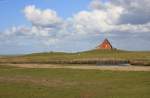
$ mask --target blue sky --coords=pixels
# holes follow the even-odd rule
[[[54,51],[61,51],[70,52],[83,51],[95,48],[99,44],[107,37],[110,41],[114,47],[121,49],[128,50],[150,50],[150,0],[144,0],[141,1],[137,0],[79,0],[0,0],[0,12],[2,13],[0,16],[0,54],[20,54],[37,52]]]
[[[87,9],[87,7],[91,0],[80,0],[82,1],[78,0],[3,0],[1,1],[0,2],[0,12],[2,12],[4,13],[0,15],[1,22],[0,25],[0,30],[2,30],[12,26],[12,25],[16,25],[29,24],[27,20],[25,18],[23,12],[24,7],[28,5],[35,5],[40,8],[43,9],[49,8],[55,10],[60,16],[64,18],[69,17],[81,10],[83,9]]]

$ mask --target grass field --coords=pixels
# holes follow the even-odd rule
[[[0,65],[0,98],[150,98],[150,72],[132,72],[110,71],[88,70],[66,69],[31,69],[21,68],[5,66],[6,65]]]
[[[139,61],[140,60],[146,62],[150,62],[150,52],[142,51],[144,52],[136,52],[116,50],[93,50],[89,51],[74,53],[67,53],[57,52],[41,53],[36,53],[32,54],[24,55],[19,56],[3,57],[0,58],[0,63],[7,63],[11,62],[16,63],[49,63],[53,62],[56,63],[60,61],[82,61],[86,60],[87,61],[91,60],[108,59],[108,60],[110,59],[117,60],[119,59],[124,60],[128,60],[132,61],[135,60]],[[149,64],[150,66],[150,63]]]

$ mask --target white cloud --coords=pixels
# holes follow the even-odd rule
[[[90,5],[92,11],[88,12],[89,13],[93,16],[95,20],[95,24],[98,26],[102,33],[103,32],[112,32],[117,31],[115,32],[120,32],[121,35],[121,32],[131,33],[137,33],[150,32],[150,25],[149,27],[150,21],[150,1],[148,0],[108,0],[107,2],[103,2],[100,0],[93,0]],[[94,20],[89,18],[87,14],[86,16],[88,17],[88,23],[92,23]],[[96,10],[97,11],[94,15],[93,12]],[[91,27],[97,27],[92,24]],[[101,20],[97,19],[97,17],[102,19]],[[97,12],[105,12],[103,13],[99,13]],[[101,17],[105,17],[106,18],[101,18]],[[86,26],[86,24],[84,21],[83,24],[84,22]]]
[[[113,28],[112,30],[115,30],[120,32],[133,33],[149,33],[150,31],[150,23],[146,23],[148,24],[139,24],[135,25],[129,24],[118,25]]]
[[[57,14],[54,10],[48,9],[42,10],[37,8],[33,5],[28,5],[30,6],[26,6],[24,10],[25,15],[28,20],[34,25],[39,26],[46,26],[53,27],[54,26],[62,23],[62,20]]]
[[[106,6],[103,6],[109,4],[117,6],[121,6],[124,10],[124,11],[121,16],[119,21],[121,22],[119,23],[128,24],[144,24],[150,22],[150,0],[108,0],[108,2],[102,3],[101,0],[93,0],[90,5],[92,9],[97,9],[101,10],[102,9],[106,9]]]
[[[73,18],[73,20],[76,32],[83,34],[90,33],[92,34],[97,33],[95,34],[102,32],[106,32],[111,29],[112,26],[118,23],[118,20],[123,12],[123,8],[119,6],[120,7],[112,5],[108,3],[102,6],[106,9],[100,9],[102,10],[95,9],[91,11],[82,11],[76,14]]]
[[[92,1],[89,6],[91,9],[105,9],[104,5],[103,7],[104,4],[99,0],[92,0]]]

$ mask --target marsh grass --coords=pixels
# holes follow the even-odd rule
[[[14,68],[8,66],[4,68],[4,67],[0,66],[0,98],[150,98],[150,72],[132,72],[110,71],[88,70],[62,69],[24,69],[18,69],[14,67]]]
[[[28,63],[49,64],[112,64],[112,65],[117,63],[118,62],[122,61],[123,62],[129,62],[134,65],[135,60],[136,61],[140,61],[144,63],[139,63],[141,64],[150,65],[150,52],[138,52],[130,51],[112,50],[92,50],[90,51],[81,52],[75,53],[69,53],[57,52],[41,53],[37,53],[25,55],[19,56],[14,56],[8,57],[10,56],[5,57],[1,57],[0,59],[0,63]]]

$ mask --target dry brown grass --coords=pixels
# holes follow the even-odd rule
[[[150,71],[150,66],[129,66],[131,65],[125,66],[97,66],[91,65],[93,66],[89,65],[80,66],[74,65],[68,65],[70,66],[61,65],[47,64],[9,64],[9,66],[12,66],[26,68],[60,68],[75,69],[79,69],[86,70],[90,69],[99,70],[104,70],[119,71]]]

